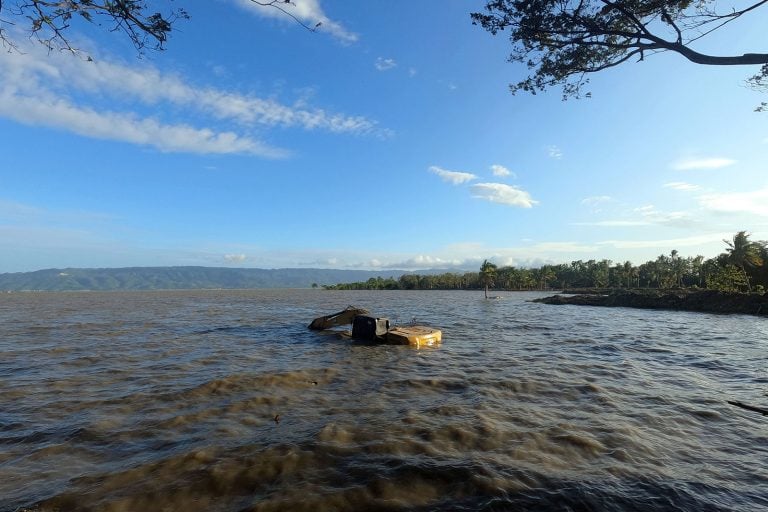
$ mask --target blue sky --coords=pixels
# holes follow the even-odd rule
[[[274,11],[260,11],[246,0],[182,1],[192,19],[179,23],[165,50],[139,55],[126,39],[95,26],[74,26],[69,34],[95,61],[25,45],[22,52],[0,52],[0,273],[50,268],[189,265],[274,268],[303,267],[380,269],[476,268],[485,257],[501,265],[533,265],[603,258],[640,263],[676,248],[683,255],[712,257],[724,249],[723,239],[745,229],[757,240],[768,239],[768,115],[752,112],[766,96],[743,86],[756,67],[700,67],[672,54],[659,54],[591,77],[592,99],[562,102],[559,89],[534,96],[509,94],[508,84],[526,76],[524,67],[506,62],[509,42],[470,24],[469,12],[482,9],[483,2],[440,0],[396,4],[386,1],[296,0],[296,14],[308,23],[324,22],[314,34]],[[699,42],[698,49],[723,54],[766,51],[766,7]]]

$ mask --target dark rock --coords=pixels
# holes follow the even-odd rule
[[[744,314],[768,316],[768,296],[764,294],[754,294],[723,292],[712,290],[681,290],[617,290],[602,294],[556,295],[535,300],[532,302],[560,305],[566,304],[613,307],[627,307],[647,309],[660,309],[717,313]]]

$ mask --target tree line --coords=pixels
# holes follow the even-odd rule
[[[577,260],[569,263],[546,265],[536,268],[526,268],[510,266],[499,267],[485,260],[479,272],[450,272],[428,275],[406,274],[397,278],[371,278],[366,281],[322,286],[332,290],[478,290],[489,287],[505,290],[541,290],[583,288],[696,288],[738,292],[765,292],[768,288],[768,241],[750,241],[748,232],[740,231],[730,240],[724,240],[726,247],[724,252],[713,258],[706,259],[700,255],[693,257],[683,257],[675,250],[639,265],[634,265],[629,261],[615,263],[608,259],[583,261]]]

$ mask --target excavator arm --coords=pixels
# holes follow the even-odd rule
[[[338,326],[352,324],[355,316],[362,315],[369,315],[370,313],[365,309],[356,307],[351,305],[337,313],[320,317],[313,320],[309,326],[309,329],[316,330],[323,330]]]

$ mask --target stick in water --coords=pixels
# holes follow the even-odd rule
[[[748,410],[760,413],[764,415],[768,415],[768,409],[765,409],[756,407],[741,403],[741,402],[732,401],[728,401],[729,404]]]

